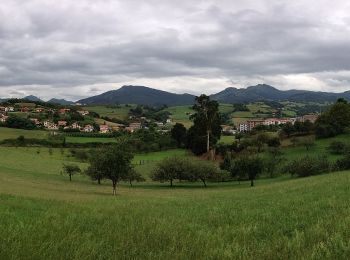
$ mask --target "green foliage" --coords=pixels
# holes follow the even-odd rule
[[[338,135],[344,133],[346,129],[350,126],[350,104],[346,101],[340,98],[336,103],[331,106],[326,112],[322,113],[316,122],[316,135],[321,138],[324,138]]]
[[[125,148],[125,144],[121,143],[121,144],[107,147],[103,147],[94,152],[90,158],[90,169],[87,170],[87,173],[96,172],[101,173],[103,177],[112,181],[113,190],[113,194],[116,195],[116,186],[118,182],[127,176],[132,169],[131,162],[133,158],[133,154]]]
[[[327,157],[325,156],[318,156],[316,157],[307,156],[293,160],[287,164],[285,168],[287,172],[289,172],[292,176],[305,177],[329,172],[332,170],[332,166]]]
[[[184,126],[183,124],[178,123],[177,122],[171,130],[171,136],[177,143],[178,147],[179,147],[186,142],[187,134],[187,130]]]
[[[246,179],[248,178],[251,182],[251,186],[254,186],[254,181],[258,175],[262,173],[264,168],[263,160],[260,157],[256,156],[242,156],[244,157],[240,157],[232,162],[231,169],[231,175],[234,177],[238,177],[239,180]]]
[[[10,115],[8,119],[6,120],[5,127],[11,128],[24,129],[28,130],[32,130],[36,128],[36,126],[30,119],[18,117],[13,115]]]
[[[340,159],[337,160],[335,166],[337,171],[338,170],[349,170],[350,168],[350,154],[346,154],[345,156]]]
[[[203,94],[202,96],[196,97],[196,102],[193,108],[196,113],[189,117],[193,120],[194,124],[188,131],[188,147],[196,154],[202,154],[209,151],[216,143],[220,139],[221,133],[221,128],[220,123],[221,123],[219,111],[219,106],[218,102],[210,99],[210,97]]]
[[[340,155],[346,154],[350,153],[350,144],[345,142],[339,141],[334,141],[330,143],[330,144],[327,148],[327,149],[331,154]]]
[[[195,160],[191,160],[187,158],[174,157],[170,157],[165,159],[158,163],[153,172],[151,176],[153,181],[158,181],[162,182],[169,181],[172,188],[174,180],[178,180],[181,181],[185,180],[193,182],[198,180],[202,181],[204,186],[206,187],[206,180],[221,180],[223,176],[220,173],[218,168],[212,162],[206,161]]]
[[[63,167],[62,171],[63,173],[68,175],[71,182],[72,178],[72,174],[73,175],[77,174],[81,172],[81,170],[79,166],[74,164],[64,164]]]
[[[144,182],[145,180],[141,174],[133,169],[131,169],[122,179],[130,184],[130,186],[132,186],[132,182],[136,181],[137,182]]]
[[[240,112],[249,111],[249,109],[245,104],[239,103],[234,103],[233,106],[234,112]]]

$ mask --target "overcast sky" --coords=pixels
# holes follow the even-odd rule
[[[125,84],[142,85],[179,93],[187,92],[197,94],[204,92],[210,94],[231,86],[240,88],[259,83],[266,83],[281,89],[302,89],[339,92],[350,89],[350,1],[308,0],[283,1],[279,0],[205,0],[147,0],[141,1],[127,0],[0,0],[0,97],[20,97],[31,94],[47,99],[53,97],[75,100],[120,87]]]

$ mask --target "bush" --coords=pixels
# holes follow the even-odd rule
[[[292,161],[286,165],[286,171],[290,173],[293,177],[295,175],[299,177],[305,177],[330,172],[332,168],[331,164],[326,156],[322,156],[314,157],[307,156],[302,158],[296,159]]]
[[[338,170],[350,170],[350,154],[348,154],[342,158],[337,160],[335,166],[337,171]]]
[[[338,141],[333,141],[327,148],[331,154],[342,155],[342,154],[346,154],[350,152],[350,145],[344,142]]]

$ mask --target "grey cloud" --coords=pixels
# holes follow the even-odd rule
[[[262,81],[277,83],[276,87],[287,88],[295,88],[300,87],[317,89],[317,85],[310,85],[310,78],[320,83],[319,89],[335,91],[346,89],[349,83],[350,60],[349,15],[350,7],[347,1],[338,1],[330,6],[329,1],[322,0],[285,2],[264,0],[256,1],[184,1],[161,1],[157,0],[139,1],[80,0],[72,1],[67,0],[57,1],[31,0],[27,1],[5,0],[0,2],[0,16],[8,18],[0,24],[0,96],[6,96],[9,87],[24,92],[41,91],[45,97],[50,94],[46,89],[57,89],[56,93],[63,97],[82,97],[104,90],[112,83],[119,84],[137,82],[142,80],[160,88],[183,91],[183,86],[192,84],[191,91],[195,90],[202,91],[202,86],[206,83],[208,93],[217,90],[218,86],[208,86],[212,82],[221,82],[223,88],[230,85],[229,79],[241,85]],[[104,87],[90,87],[99,84]]]

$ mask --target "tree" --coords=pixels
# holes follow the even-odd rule
[[[288,122],[282,126],[282,133],[284,133],[288,136],[286,137],[290,137],[290,136],[295,130],[295,129],[292,123],[290,122]]]
[[[346,129],[350,126],[350,104],[346,100],[342,99],[338,99],[338,101],[329,108],[326,112],[322,113],[317,120],[315,124],[316,130],[316,135],[319,137],[329,137],[344,133]]]
[[[173,187],[173,181],[176,179],[186,179],[185,173],[187,173],[186,170],[187,167],[185,166],[187,162],[183,159],[178,157],[171,157],[163,160],[158,163],[155,168],[151,176],[152,180],[161,182],[168,181],[170,182],[170,186]]]
[[[118,182],[127,176],[132,169],[131,162],[133,158],[133,154],[125,148],[127,146],[123,143],[119,143],[121,144],[105,147],[99,149],[91,156],[90,163],[91,171],[96,172],[102,174],[103,177],[112,181],[113,191],[113,195],[116,195],[116,187]]]
[[[206,148],[206,152],[210,152],[210,145],[215,144],[221,135],[220,117],[219,110],[219,105],[217,101],[211,100],[209,96],[203,95],[195,98],[196,102],[192,108],[197,112],[189,118],[193,119],[194,124],[189,131],[189,136],[196,140],[193,142],[189,142],[193,149],[193,145],[197,145],[203,143],[203,140],[199,141],[198,137],[202,139],[205,137]]]
[[[264,159],[263,163],[264,163],[265,172],[269,174],[270,178],[274,177],[276,171],[280,164],[282,163],[283,159],[282,155],[283,155],[279,148],[275,147],[271,147],[268,152],[268,156]]]
[[[314,146],[315,146],[315,140],[314,136],[308,136],[310,137],[305,137],[300,139],[300,144],[304,146],[305,147],[308,152],[310,148]]]
[[[103,178],[103,174],[98,168],[100,167],[96,167],[98,162],[97,161],[93,163],[83,172],[93,180],[97,181],[99,185],[100,183],[101,185],[101,181]],[[91,158],[91,160],[94,160],[96,158]]]
[[[255,156],[252,156],[248,157],[241,157],[234,161],[234,164],[232,168],[231,173],[235,173],[240,178],[238,179],[242,179],[246,176],[249,179],[251,183],[251,187],[255,186],[254,185],[254,181],[259,174],[263,171],[264,165],[263,167],[263,162],[259,157]]]
[[[69,175],[70,182],[72,179],[72,175],[73,175],[77,174],[81,172],[81,168],[80,170],[79,166],[72,164],[64,164],[63,167],[63,173],[67,174],[68,175]]]
[[[189,164],[191,168],[191,172],[189,176],[189,180],[199,180],[203,182],[204,187],[207,187],[206,181],[209,180],[218,180],[220,177],[219,169],[212,162],[206,161],[199,161],[194,160],[196,161],[191,161]]]
[[[145,180],[140,173],[136,171],[133,169],[129,171],[127,175],[123,177],[123,180],[129,182],[130,186],[132,186],[132,182],[134,181],[138,182],[142,182],[145,181]]]
[[[238,144],[240,141],[244,136],[244,134],[240,132],[237,132],[235,135],[235,139],[238,140]]]
[[[185,142],[187,133],[187,130],[183,124],[178,123],[177,122],[171,130],[171,137],[175,140],[176,140],[178,147],[181,147],[181,143],[182,144]]]

